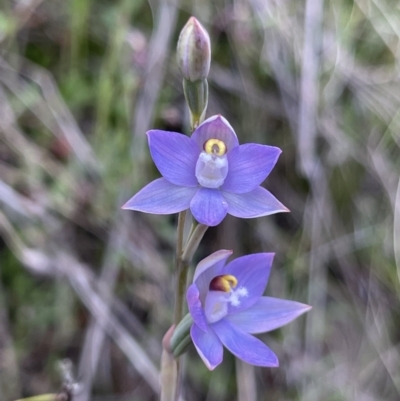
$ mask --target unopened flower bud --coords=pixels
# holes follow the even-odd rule
[[[177,46],[177,62],[183,76],[188,81],[193,82],[206,79],[209,73],[211,58],[211,52],[210,39],[208,33],[195,17],[191,17],[182,30],[180,34]]]

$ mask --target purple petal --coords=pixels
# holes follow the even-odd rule
[[[219,272],[225,264],[227,258],[232,255],[233,251],[231,250],[220,250],[213,253],[199,262],[196,267],[194,274],[193,281],[194,282],[204,273],[212,271],[211,278],[215,277]],[[218,271],[215,270],[218,265]]]
[[[190,208],[193,215],[196,220],[200,223],[209,226],[216,226],[223,220],[227,213],[228,209],[228,205],[224,198],[219,190],[215,189],[201,187],[193,198],[190,204]]]
[[[221,320],[211,325],[216,334],[225,347],[233,354],[237,357],[250,364],[259,366],[270,367],[276,367],[280,365],[277,357],[274,352],[258,339],[245,332],[225,319],[221,319]]]
[[[205,142],[209,139],[218,139],[223,141],[226,145],[228,152],[235,147],[239,145],[237,137],[235,132],[229,123],[225,118],[220,115],[216,115],[209,118],[202,123],[194,132],[191,137],[197,144],[200,150],[203,150]]]
[[[150,183],[141,190],[125,204],[122,208],[123,209],[135,210],[147,213],[160,214],[170,214],[179,212],[188,209],[192,199],[198,189],[196,188],[177,186],[168,182],[165,178],[160,178]]]
[[[246,144],[234,148],[228,155],[229,171],[224,183],[221,187],[222,190],[238,194],[250,192],[261,184],[269,174],[275,165],[281,152],[280,148],[270,146],[255,144]]]
[[[210,282],[215,276],[219,275],[223,267],[225,266],[227,258],[233,253],[233,251],[227,250],[220,250],[210,255],[198,263],[194,275],[193,281],[199,289],[201,302],[204,304],[205,300],[209,287]]]
[[[190,332],[192,340],[197,350],[197,351],[209,370],[212,370],[218,365],[222,362],[223,356],[223,347],[221,342],[213,331],[209,326],[207,332],[205,332],[199,328],[196,324],[193,324]]]
[[[261,297],[256,303],[247,309],[234,314],[229,315],[225,318],[246,332],[253,334],[266,332],[274,330],[285,325],[311,309],[311,306],[288,300],[280,299],[269,297]]]
[[[229,274],[235,276],[238,282],[235,290],[238,290],[242,287],[247,290],[247,296],[240,297],[240,304],[236,306],[229,304],[229,313],[232,314],[248,308],[257,302],[264,292],[267,284],[274,256],[274,253],[258,253],[240,257],[227,264],[222,270],[221,274]]]
[[[225,192],[222,192],[223,196],[228,204],[228,213],[239,218],[252,218],[264,216],[280,212],[288,212],[289,210],[274,197],[269,191],[262,187],[257,187],[257,188],[247,193],[241,194],[237,194]]]
[[[195,175],[195,166],[200,152],[198,148],[191,138],[179,133],[156,130],[152,130],[147,132],[150,151],[152,157],[160,173],[170,182],[177,185],[193,187],[199,185]]]
[[[195,284],[191,284],[188,288],[186,295],[188,306],[189,311],[192,317],[194,322],[196,323],[198,327],[204,331],[208,331],[208,326],[202,304],[199,297],[200,295],[199,290]]]

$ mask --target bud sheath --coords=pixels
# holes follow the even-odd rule
[[[174,357],[176,358],[186,352],[189,346],[192,342],[190,335],[190,329],[193,323],[193,320],[190,314],[187,314],[176,327],[171,338],[170,345],[170,349]]]
[[[208,102],[208,84],[206,79],[193,82],[183,79],[183,86],[185,97],[188,107],[190,111],[191,121],[191,125],[194,130],[198,125],[204,120],[207,106]]]

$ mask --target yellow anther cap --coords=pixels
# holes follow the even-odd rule
[[[236,287],[238,282],[235,276],[229,275],[221,275],[212,279],[209,286],[209,289],[213,291],[218,291],[229,292],[234,288]]]
[[[224,142],[218,139],[210,139],[206,141],[204,145],[204,149],[206,153],[219,156],[223,156],[226,152],[226,146]]]

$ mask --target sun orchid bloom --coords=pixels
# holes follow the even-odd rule
[[[192,283],[187,290],[187,299],[189,310],[194,322],[190,332],[192,340],[200,356],[208,368],[212,370],[223,361],[223,345],[237,357],[250,364],[267,367],[275,367],[279,365],[278,359],[274,352],[258,339],[251,335],[271,331],[284,325],[311,309],[310,306],[292,301],[263,296],[268,280],[274,255],[273,253],[259,253],[240,257],[226,264],[227,259],[233,251],[220,250],[207,257],[197,265]]]
[[[276,163],[281,151],[278,147],[249,143],[240,146],[235,132],[227,120],[220,115],[216,115],[203,122],[193,133],[191,137],[179,133],[156,130],[147,131],[150,153],[163,178],[156,179],[141,190],[122,207],[127,209],[156,214],[167,214],[176,213],[190,208],[194,217],[199,223],[209,226],[218,225],[228,213],[239,218],[253,218],[288,211],[269,191],[260,186]]]

